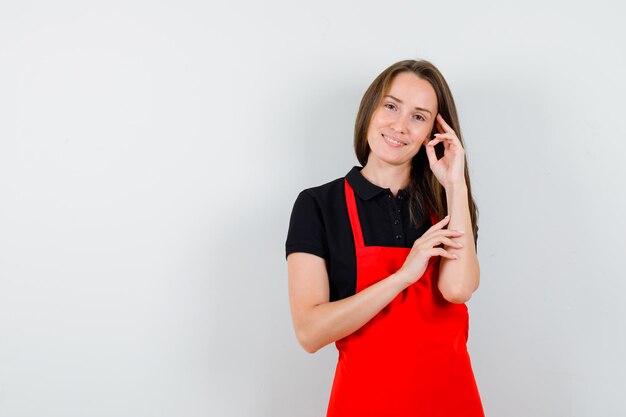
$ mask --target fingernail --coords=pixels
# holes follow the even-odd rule
[[[457,232],[464,234],[464,231],[460,230],[457,230]]]
[[[458,255],[454,254],[452,256],[456,259],[458,259]]]
[[[445,218],[451,217],[450,216],[450,215],[446,215]]]

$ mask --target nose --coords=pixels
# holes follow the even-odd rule
[[[401,115],[397,115],[391,122],[391,127],[396,131],[400,133],[406,133],[406,122],[405,118]]]

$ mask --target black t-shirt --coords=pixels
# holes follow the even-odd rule
[[[356,294],[356,257],[355,246],[347,208],[344,187],[344,176],[325,184],[303,190],[299,193],[292,210],[286,242],[286,256],[293,252],[307,252],[323,258],[327,261],[327,267],[329,278],[330,301],[335,301]],[[370,182],[360,172],[362,167],[354,166],[345,177],[354,190],[357,209],[361,224],[364,242],[366,246],[412,247],[413,243],[431,227],[430,218],[422,213],[416,213],[418,228],[410,223],[408,208],[407,191],[401,188],[395,197],[389,188],[382,188]]]

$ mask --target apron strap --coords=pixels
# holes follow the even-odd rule
[[[349,217],[353,235],[356,248],[360,248],[364,247],[364,241],[360,221],[357,210],[356,202],[353,189],[350,185],[348,181],[344,177],[345,194]]]

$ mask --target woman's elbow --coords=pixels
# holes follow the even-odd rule
[[[301,347],[308,353],[312,354],[317,352],[320,348],[315,342],[308,332],[307,332],[302,329],[296,329],[296,337]]]
[[[460,293],[453,296],[444,297],[451,303],[457,304],[461,304],[465,303],[470,300],[471,296],[471,294],[467,295],[468,294],[460,294]]]
[[[441,291],[442,295],[448,302],[456,304],[462,304],[468,302],[471,298],[475,290],[471,291],[464,289],[459,288],[453,290]]]
[[[319,349],[319,348],[312,345],[302,345],[304,350],[308,353],[311,354],[312,354],[316,353]]]

